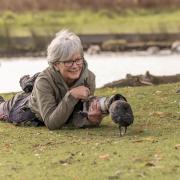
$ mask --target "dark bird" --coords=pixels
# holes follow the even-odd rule
[[[133,112],[130,105],[127,101],[123,100],[117,100],[113,102],[110,106],[109,110],[111,118],[112,118],[113,122],[119,125],[120,134],[121,136],[126,133],[127,127],[133,123],[134,119]],[[124,127],[124,133],[122,132],[123,130]]]

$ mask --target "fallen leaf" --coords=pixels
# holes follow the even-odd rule
[[[162,155],[156,154],[154,156],[154,161],[158,162],[158,161],[162,160]]]
[[[180,149],[180,144],[176,144],[175,147],[175,149]]]
[[[161,118],[168,117],[172,116],[172,113],[168,112],[162,112],[158,111],[156,112],[150,113],[150,115],[155,116],[157,116]]]
[[[66,166],[70,163],[66,160],[61,160],[58,162],[64,166]]]
[[[136,143],[147,141],[150,142],[154,143],[159,141],[156,139],[154,138],[156,137],[146,137],[146,138],[134,140],[131,142]]]
[[[154,142],[158,142],[158,140],[153,137],[148,137],[143,139],[145,140],[143,141],[148,141],[154,143]]]
[[[103,154],[105,155],[100,155],[99,158],[103,160],[109,160],[110,158],[109,154]]]
[[[142,139],[138,139],[140,140],[133,140],[133,144],[134,143],[138,142],[136,143],[140,142],[143,142],[145,140]]]
[[[150,161],[146,163],[145,166],[156,166],[156,164],[152,161]]]
[[[137,176],[141,177],[145,177],[146,175],[146,173],[144,172],[140,172]]]
[[[33,135],[40,135],[42,133],[38,132]]]
[[[115,175],[118,176],[122,173],[120,170],[119,170],[115,172]]]
[[[80,156],[84,156],[84,153],[80,152],[79,154]]]
[[[154,93],[159,94],[163,91],[158,91],[158,90]]]
[[[33,154],[38,157],[41,155],[39,154]]]

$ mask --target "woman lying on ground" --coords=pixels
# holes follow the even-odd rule
[[[66,30],[61,30],[51,42],[47,50],[47,60],[50,66],[40,73],[36,79],[32,92],[28,93],[23,92],[16,94],[11,100],[6,101],[0,96],[0,119],[9,122],[18,124],[19,123],[28,122],[36,124],[36,125],[45,124],[48,129],[53,130],[58,129],[67,124],[72,124],[76,127],[81,127],[98,126],[102,120],[102,114],[97,100],[94,100],[89,109],[87,117],[79,116],[78,112],[83,107],[83,101],[86,101],[89,96],[94,94],[95,88],[95,76],[88,68],[87,63],[84,58],[83,48],[79,37],[73,33]]]

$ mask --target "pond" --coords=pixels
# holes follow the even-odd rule
[[[96,75],[96,83],[97,87],[101,87],[106,83],[125,78],[126,74],[129,73],[133,75],[144,74],[148,70],[151,74],[156,75],[172,75],[180,73],[180,55],[173,54],[171,55],[141,55],[126,53],[125,54],[119,53],[102,53],[104,54],[92,55],[85,54],[85,58],[88,63],[90,71],[91,69]],[[47,62],[45,57],[23,57],[19,58],[0,58],[0,93],[16,91],[20,91],[21,89],[19,85],[19,81],[20,77],[27,74],[32,75],[37,72],[41,71],[48,66]]]

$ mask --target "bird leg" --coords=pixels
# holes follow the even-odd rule
[[[124,126],[124,127],[119,124],[119,129],[120,137],[124,136],[125,135],[127,130],[127,126]]]

